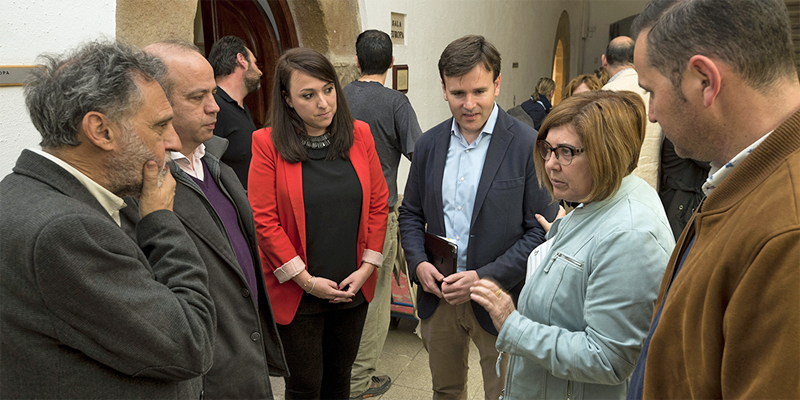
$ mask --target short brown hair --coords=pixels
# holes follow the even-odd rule
[[[793,62],[792,29],[786,5],[783,0],[693,0],[689,1],[667,0],[652,0],[635,19],[631,29],[635,40],[643,30],[649,29],[647,36],[647,53],[650,66],[669,79],[676,91],[680,88],[683,74],[691,57],[698,54],[720,59],[745,81],[747,85],[763,93],[768,93],[784,79],[797,80],[797,70]]]
[[[493,81],[496,81],[500,73],[501,63],[501,57],[499,51],[489,42],[483,36],[475,35],[467,35],[453,41],[445,48],[440,57],[438,65],[441,80],[444,84],[444,77],[458,77],[469,73],[477,64],[482,63],[487,70],[493,73]]]
[[[645,133],[647,118],[643,101],[638,94],[628,91],[596,91],[580,93],[564,100],[554,107],[543,123],[538,135],[538,140],[544,140],[551,129],[567,125],[571,127],[580,138],[586,150],[593,182],[592,190],[586,198],[580,200],[585,203],[604,200],[616,194],[624,178],[636,168]],[[555,198],[552,184],[548,178],[542,157],[537,155],[535,159],[537,178]]]
[[[567,98],[571,96],[577,87],[584,83],[586,84],[590,91],[596,91],[602,89],[603,85],[599,78],[592,74],[587,74],[585,75],[580,75],[569,82],[564,91],[564,95],[562,100]]]

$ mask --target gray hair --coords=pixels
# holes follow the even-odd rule
[[[649,64],[672,82],[674,88],[680,87],[681,77],[691,57],[698,54],[718,58],[730,67],[752,88],[768,93],[772,87],[783,78],[797,79],[797,72],[793,62],[792,33],[787,10],[783,0],[652,0],[634,21],[632,31],[635,38],[643,29],[650,29],[647,38]]]
[[[87,113],[95,111],[103,114],[113,121],[122,122],[138,111],[143,101],[141,91],[135,82],[136,78],[148,81],[160,78],[167,71],[162,62],[130,45],[103,41],[94,41],[61,55],[39,55],[40,68],[35,68],[24,89],[26,105],[32,121],[42,137],[40,145],[44,148],[58,148],[64,145],[77,146],[81,143],[78,138],[83,118]]]

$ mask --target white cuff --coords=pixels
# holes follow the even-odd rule
[[[298,255],[284,264],[279,268],[274,271],[274,276],[278,279],[279,283],[283,283],[290,280],[297,275],[307,268]]]
[[[362,256],[362,261],[367,262],[376,266],[376,268],[382,266],[383,262],[383,255],[380,253],[369,249],[365,249]]]

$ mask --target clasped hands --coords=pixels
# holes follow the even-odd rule
[[[317,276],[312,276],[305,270],[292,279],[306,292],[316,297],[329,300],[330,303],[336,303],[351,302],[357,293],[374,270],[375,266],[369,263],[363,262],[360,268],[353,272],[340,283],[337,283],[329,279]]]
[[[499,331],[507,318],[515,309],[511,296],[502,289],[495,281],[485,278],[480,280],[475,270],[459,272],[445,277],[429,262],[421,262],[416,269],[416,275],[422,286],[423,290],[446,300],[449,304],[454,305],[465,303],[471,299],[486,309],[492,319],[495,328]],[[441,290],[438,286],[441,281]]]

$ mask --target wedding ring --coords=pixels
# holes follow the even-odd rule
[[[501,292],[502,294],[502,289],[498,289],[495,293],[496,296],[499,297],[500,297]]]

